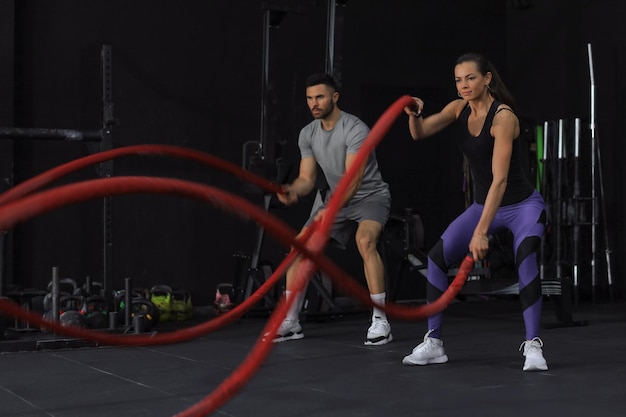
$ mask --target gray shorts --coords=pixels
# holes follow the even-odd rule
[[[384,227],[388,219],[391,206],[391,200],[390,195],[386,194],[373,194],[365,198],[355,202],[351,202],[340,209],[336,216],[329,236],[344,249],[357,224],[364,220],[372,220],[378,222]],[[323,208],[326,208],[328,201],[325,202],[312,210],[311,214],[304,227],[310,226],[318,211]]]

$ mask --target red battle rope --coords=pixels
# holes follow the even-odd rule
[[[240,317],[263,297],[278,281],[299,252],[305,256],[296,278],[294,294],[303,289],[314,270],[320,268],[329,274],[333,282],[366,305],[372,305],[368,290],[322,255],[333,220],[340,208],[340,195],[345,192],[355,174],[387,132],[404,107],[414,101],[405,95],[390,107],[373,127],[350,169],[342,179],[330,200],[324,217],[310,227],[305,235],[296,240],[296,232],[265,210],[239,197],[209,186],[182,180],[151,177],[123,177],[92,180],[64,186],[30,195],[26,195],[69,173],[85,167],[122,156],[137,155],[167,155],[194,160],[228,172],[271,193],[281,192],[282,188],[234,165],[207,154],[182,148],[159,145],[143,145],[120,148],[72,161],[33,178],[0,195],[0,230],[7,230],[19,223],[51,210],[75,203],[112,195],[137,194],[142,193],[175,195],[207,202],[230,213],[255,221],[285,246],[294,248],[267,281],[246,300],[229,312],[215,319],[193,327],[163,334],[115,335],[62,326],[58,323],[45,320],[39,315],[22,310],[18,305],[8,300],[0,300],[0,312],[25,319],[59,333],[112,345],[155,345],[181,342],[195,338],[220,328]],[[207,416],[232,398],[250,379],[270,353],[273,345],[272,339],[294,299],[282,297],[251,352],[237,369],[206,398],[176,417]],[[449,287],[437,301],[426,305],[411,307],[390,303],[383,307],[392,317],[409,320],[422,319],[444,310],[462,287],[473,265],[473,259],[468,255],[463,261],[457,275]]]

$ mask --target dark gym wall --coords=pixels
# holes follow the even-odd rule
[[[7,126],[13,125],[14,75],[14,5],[13,1],[0,2],[0,58],[3,63],[0,67],[0,125]],[[0,192],[7,190],[11,185],[12,181],[13,153],[13,143],[9,140],[0,140]],[[11,243],[12,237],[9,233],[0,233],[0,256],[4,256],[5,259],[12,258],[12,247]],[[0,280],[6,282],[13,273],[11,262],[5,262],[0,267]]]
[[[241,165],[243,142],[259,139],[260,120],[263,5],[273,5],[287,12],[270,36],[269,128],[278,156],[285,157],[295,176],[298,131],[310,118],[304,101],[303,80],[311,72],[324,70],[326,34],[326,1],[273,2],[220,0],[175,2],[162,0],[125,2],[120,0],[58,1],[23,0],[15,4],[15,44],[2,40],[3,74],[11,78],[11,63],[15,61],[15,107],[4,109],[0,119],[9,124],[11,110],[17,126],[90,129],[98,128],[101,114],[100,49],[104,43],[112,46],[115,113],[114,146],[155,143],[179,145],[207,152]],[[436,2],[349,0],[341,12],[343,26],[340,40],[342,93],[339,106],[373,124],[383,110],[402,94],[421,94],[428,98],[427,114],[454,97],[453,64],[455,57],[469,49],[487,53],[518,98],[523,111],[538,120],[584,113],[588,99],[583,70],[584,58],[571,58],[572,51],[585,52],[578,43],[580,26],[595,40],[610,39],[611,48],[597,48],[598,69],[624,93],[623,81],[616,76],[624,66],[623,49],[600,22],[618,23],[608,2],[563,3],[555,7],[551,1],[516,2],[488,1],[474,5],[458,0]],[[138,287],[164,283],[191,290],[198,304],[206,304],[213,299],[215,284],[234,279],[234,253],[252,251],[256,226],[198,202],[162,196],[114,197],[114,286],[121,288],[125,277],[133,277]],[[428,143],[413,144],[406,132],[405,119],[401,117],[377,151],[384,175],[392,187],[395,210],[410,206],[423,216],[428,244],[433,241],[462,206],[460,155],[448,143],[446,134]],[[15,229],[14,282],[24,286],[45,286],[55,265],[65,277],[101,279],[101,203],[92,201],[46,214]],[[226,175],[192,163],[162,158],[132,158],[115,161],[115,174],[177,177],[215,185],[261,203],[261,197]],[[16,140],[14,156],[16,180],[21,181],[58,165],[89,154],[86,144]],[[619,134],[607,120],[624,113],[623,95],[604,96],[601,128],[604,138]],[[621,181],[615,181],[606,189],[617,230],[624,230],[624,222],[615,215],[623,209]],[[272,211],[296,228],[306,219],[308,206],[304,205],[287,210],[272,206]],[[604,161],[623,179],[623,166],[613,163],[624,157],[624,147],[615,145]],[[284,250],[268,239],[264,255],[277,264]],[[95,170],[87,170],[61,182],[68,182],[95,177]],[[615,235],[616,254],[624,255],[624,241]],[[538,30],[536,20],[559,28]],[[2,7],[12,9],[14,2],[1,1]]]
[[[439,110],[456,96],[453,78],[454,59],[462,53],[479,48],[488,56],[493,57],[496,65],[506,72],[506,61],[500,58],[506,48],[506,38],[498,35],[505,29],[506,4],[498,0],[475,3],[459,1],[451,2],[414,2],[391,2],[382,7],[380,2],[370,1],[348,2],[345,12],[345,29],[343,55],[344,67],[344,86],[348,92],[342,100],[345,108],[358,114],[371,126],[388,106],[405,94],[418,95],[425,100],[425,113],[430,114]],[[411,208],[421,216],[425,224],[425,244],[427,248],[437,240],[446,224],[464,209],[464,202],[461,153],[448,140],[447,132],[418,143],[413,142],[408,134],[406,116],[402,115],[376,151],[384,178],[390,183],[394,211]],[[481,29],[471,36],[466,36],[470,22]]]
[[[237,164],[241,164],[241,147],[244,141],[257,139],[259,122],[261,9],[259,2],[187,2],[184,7],[172,2],[139,1],[131,4],[120,1],[99,1],[87,3],[72,1],[53,2],[19,2],[17,9],[18,102],[19,126],[98,129],[101,113],[100,50],[102,44],[111,44],[113,53],[113,83],[116,124],[114,131],[115,147],[151,143],[180,145],[211,153]],[[203,204],[174,197],[135,196],[115,198],[113,204],[114,285],[122,289],[124,277],[133,277],[138,287],[166,283],[191,290],[206,302],[216,282],[231,281],[232,253],[241,250],[250,252],[255,227]],[[40,286],[50,280],[51,266],[59,266],[62,276],[75,277],[80,283],[88,274],[95,280],[101,280],[101,207],[99,201],[62,209],[30,222],[16,230],[19,273],[15,278],[21,285]],[[187,162],[160,158],[137,158],[115,161],[115,175],[147,175],[182,178],[213,184],[241,194],[242,184],[208,168]],[[86,144],[36,141],[22,147],[16,153],[17,173],[24,179],[60,164],[89,154]],[[87,170],[70,180],[95,177],[94,170]]]

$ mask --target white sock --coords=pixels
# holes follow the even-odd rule
[[[386,292],[376,294],[370,294],[371,300],[375,303],[384,307],[386,298]],[[380,319],[387,320],[385,312],[381,309],[376,306],[373,306],[372,321],[376,319]]]
[[[302,308],[302,304],[304,300],[303,293],[297,293],[296,298],[289,309],[287,313],[285,318],[288,320],[299,321],[299,313]],[[286,298],[289,298],[293,292],[290,290],[285,290],[285,294]]]

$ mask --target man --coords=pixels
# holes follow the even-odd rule
[[[279,201],[288,206],[297,203],[299,198],[312,192],[315,187],[318,163],[322,169],[331,191],[321,206],[312,213],[301,232],[323,216],[327,202],[342,177],[354,161],[357,153],[369,132],[368,126],[356,117],[339,109],[337,105],[339,94],[335,80],[327,74],[314,74],[306,80],[306,100],[314,120],[301,130],[298,141],[301,157],[298,177],[290,184],[284,186],[285,193],[277,195]],[[384,265],[376,246],[389,215],[391,200],[388,184],[383,181],[374,153],[372,153],[366,163],[351,183],[345,195],[341,196],[342,207],[334,221],[330,237],[343,245],[347,242],[354,222],[358,223],[355,240],[364,265],[364,272],[372,301],[381,306],[385,303]],[[304,295],[299,293],[279,329],[273,342],[279,342],[304,338],[298,318]],[[384,345],[392,340],[391,328],[384,311],[375,306],[372,315],[372,322],[367,332],[365,345]],[[286,295],[291,297],[292,287],[302,258],[297,258],[286,273]]]

